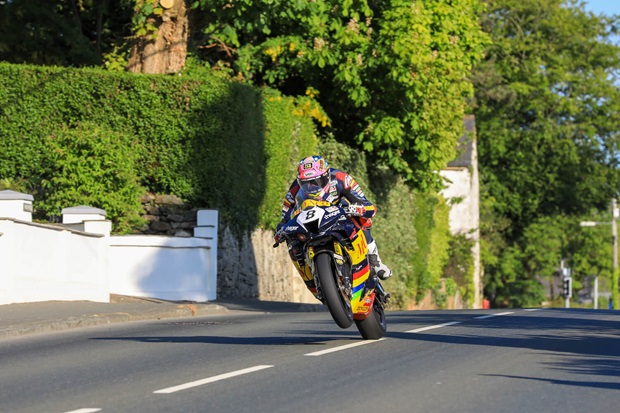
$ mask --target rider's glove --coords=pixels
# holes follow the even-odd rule
[[[280,223],[277,227],[276,232],[274,236],[274,240],[275,242],[274,247],[276,247],[276,246],[284,241],[284,232],[283,227],[284,229],[284,224]]]
[[[358,216],[356,217],[362,216],[365,214],[366,210],[365,206],[360,204],[351,204],[344,207],[345,214],[349,216]]]

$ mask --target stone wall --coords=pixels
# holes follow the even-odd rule
[[[307,289],[305,285],[292,264],[285,245],[281,245],[277,248],[273,249],[273,232],[259,229],[243,236],[241,240],[237,240],[227,226],[221,231],[218,255],[218,296],[225,297],[249,297],[272,301],[281,301],[305,303],[319,303]]]
[[[193,228],[196,227],[196,219],[197,209],[188,208],[181,199],[173,195],[157,195],[149,193],[142,197],[142,203],[145,213],[142,217],[147,220],[147,224],[141,229],[141,233],[148,235],[163,235],[181,237],[193,237]]]

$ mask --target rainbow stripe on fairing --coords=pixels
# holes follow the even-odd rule
[[[363,231],[358,231],[356,236],[352,243],[352,248],[347,249],[352,261],[352,289],[351,306],[354,316],[364,316],[370,311],[373,300],[374,290],[368,291],[362,296],[366,282],[370,275],[370,268],[367,256],[368,248],[366,238]]]

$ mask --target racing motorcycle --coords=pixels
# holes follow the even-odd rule
[[[369,264],[367,242],[364,232],[349,217],[347,206],[333,205],[324,199],[325,195],[322,188],[311,184],[303,184],[296,195],[296,207],[290,219],[280,230],[280,242],[286,240],[290,254],[303,278],[316,288],[312,290],[316,297],[326,306],[337,325],[344,329],[349,328],[354,322],[364,339],[378,339],[384,336],[387,328],[384,310],[389,300],[389,295],[383,288],[377,276]],[[276,242],[274,249],[280,243]]]

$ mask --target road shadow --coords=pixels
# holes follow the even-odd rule
[[[327,308],[321,304],[299,303],[272,301],[268,301],[256,299],[251,299],[219,298],[212,302],[224,307],[231,311],[261,312],[274,313],[301,312],[327,312]]]
[[[199,335],[195,336],[146,336],[124,337],[101,337],[91,338],[91,340],[104,341],[128,341],[144,343],[168,343],[189,344],[193,343],[200,344],[246,345],[268,346],[309,345],[307,346],[320,345],[324,345],[331,341],[342,340],[342,337],[335,338],[305,337],[276,336],[266,337],[239,337],[210,335]]]
[[[560,385],[574,386],[581,387],[590,387],[594,388],[616,390],[620,390],[620,383],[588,381],[574,381],[570,380],[550,379],[533,377],[523,376],[506,375],[492,374],[483,374],[480,376],[493,377],[497,377],[515,379],[529,380],[533,380],[545,383]]]
[[[387,331],[386,337],[404,340],[411,340],[445,344],[493,347],[498,348],[518,348],[538,351],[547,356],[556,356],[558,360],[551,362],[541,362],[546,368],[572,374],[582,374],[587,376],[614,377],[618,382],[608,383],[591,380],[575,381],[509,376],[514,378],[538,380],[568,385],[620,389],[620,314],[611,311],[573,310],[545,310],[545,316],[537,312],[535,317],[530,313],[513,314],[485,319],[478,319],[470,314],[456,314],[450,318],[461,323],[453,327],[449,326],[417,333]],[[418,315],[408,313],[391,316],[388,321],[393,327],[400,322],[409,325],[413,322],[422,326],[435,325],[446,323],[446,315],[424,314]]]

